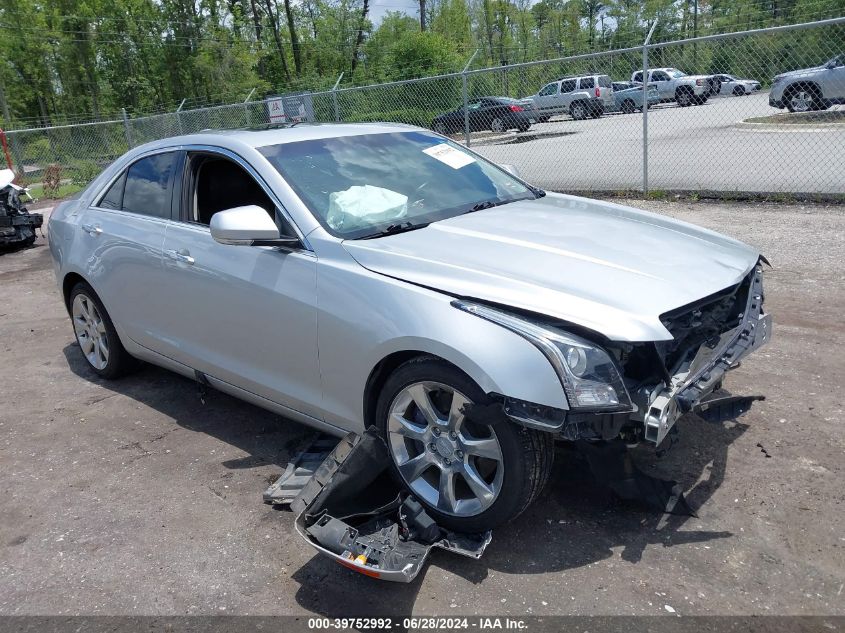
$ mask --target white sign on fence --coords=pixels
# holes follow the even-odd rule
[[[285,113],[283,101],[281,97],[267,99],[267,104],[270,123],[283,123],[287,121],[287,117]]]

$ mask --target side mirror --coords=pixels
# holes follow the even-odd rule
[[[499,167],[517,178],[521,178],[521,175],[517,167],[511,164],[500,164]]]
[[[210,230],[213,239],[222,244],[255,246],[260,245],[283,246],[294,246],[299,244],[299,239],[281,236],[275,223],[266,210],[255,204],[227,209],[216,213],[211,217]]]

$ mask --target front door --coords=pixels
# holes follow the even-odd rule
[[[170,305],[168,331],[171,335],[163,354],[213,377],[305,414],[320,418],[321,389],[318,369],[315,302],[317,258],[312,252],[304,250],[287,251],[276,247],[223,245],[212,239],[208,225],[215,212],[238,206],[257,204],[276,217],[276,205],[255,178],[255,173],[220,155],[189,152],[185,175],[180,217],[167,225],[163,249],[163,259]]]

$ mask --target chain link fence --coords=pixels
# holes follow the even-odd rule
[[[452,136],[497,163],[515,165],[527,181],[550,190],[589,192],[646,192],[665,191],[845,194],[845,17],[831,20],[663,43],[648,43],[632,48],[368,86],[309,93],[307,119],[322,122],[399,122],[433,129]],[[156,139],[208,129],[237,129],[270,124],[269,101],[243,103],[80,125],[6,131],[15,168],[28,182],[37,182],[48,165],[58,165],[64,179],[82,184],[94,177],[101,168],[133,146]]]

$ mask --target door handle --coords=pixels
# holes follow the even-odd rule
[[[91,224],[82,224],[81,229],[90,235],[97,236],[103,233],[102,229],[99,226]]]
[[[194,258],[190,256],[187,251],[165,250],[165,255],[170,259],[191,265],[195,263]]]

